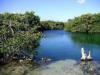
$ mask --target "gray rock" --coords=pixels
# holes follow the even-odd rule
[[[27,75],[83,75],[83,71],[80,69],[80,65],[75,65],[78,63],[74,60],[61,60],[63,61],[58,61],[48,65],[42,66],[41,67],[29,72]]]

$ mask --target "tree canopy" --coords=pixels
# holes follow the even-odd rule
[[[65,23],[65,27],[63,28],[67,31],[76,32],[82,32],[91,33],[96,32],[100,32],[100,13],[96,14],[88,14],[82,15],[78,17],[76,17],[73,19],[67,20],[69,21]]]
[[[63,30],[64,26],[64,23],[62,22],[48,21],[41,21],[42,30],[55,30],[60,29],[58,30]]]
[[[4,55],[9,54],[7,55],[14,54],[23,50],[25,50],[29,51],[34,52],[34,48],[36,48],[38,44],[39,40],[41,36],[41,32],[40,29],[41,25],[40,24],[40,20],[39,16],[35,15],[34,12],[27,12],[24,14],[16,14],[8,13],[0,14],[0,55],[2,54]],[[3,57],[5,56],[0,56],[0,60]]]

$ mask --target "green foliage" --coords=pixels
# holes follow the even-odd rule
[[[79,17],[75,17],[74,19],[70,20],[66,23],[65,22],[65,27],[63,28],[67,31],[76,32],[82,32],[91,33],[96,32],[100,32],[100,14],[99,13],[97,14],[86,14]]]
[[[42,30],[55,30],[59,29],[59,30],[63,29],[64,25],[64,23],[62,22],[48,21],[43,21],[41,22]]]
[[[13,53],[14,54],[23,50],[31,51],[31,53],[34,52],[34,48],[36,48],[39,43],[39,40],[41,36],[41,32],[40,29],[41,27],[40,22],[40,18],[33,13],[35,12],[27,12],[24,14],[14,14],[8,13],[0,14],[0,54],[4,53],[5,55],[6,53],[9,54]]]

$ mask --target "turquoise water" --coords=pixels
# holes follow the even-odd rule
[[[38,53],[37,55],[37,58],[40,59],[43,57],[50,58],[55,61],[60,60],[69,59],[80,60],[81,56],[81,49],[83,46],[88,54],[89,49],[91,52],[91,54],[94,60],[99,61],[100,59],[100,35],[98,34],[92,34],[78,33],[74,33],[66,32],[62,30],[48,30],[50,31],[45,31],[43,34],[43,39],[42,37],[40,41],[40,45],[37,49]]]

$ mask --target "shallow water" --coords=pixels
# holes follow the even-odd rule
[[[83,73],[80,68],[79,65],[75,65],[78,63],[76,61],[72,60],[60,60],[62,61],[58,61],[48,65],[42,66],[41,67],[29,72],[27,75],[83,75]]]
[[[77,61],[73,60],[66,59],[68,60],[62,60],[56,61],[52,63],[47,65],[43,65],[40,67],[34,70],[28,72],[27,75],[100,75],[100,64],[99,64],[95,62],[89,61],[91,62],[84,62],[78,63]]]

